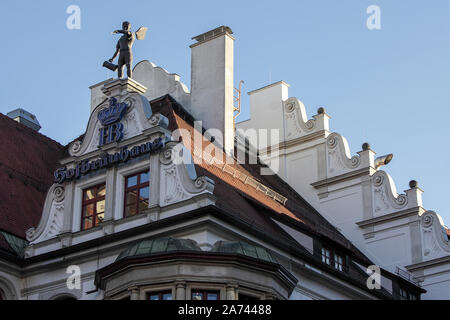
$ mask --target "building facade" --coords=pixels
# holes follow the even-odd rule
[[[445,298],[447,235],[439,216],[422,208],[419,188],[413,183],[405,195],[398,195],[388,174],[378,169],[370,146],[351,159],[344,137],[329,131],[328,116],[323,109],[307,122],[305,109],[299,100],[288,97],[287,84],[280,82],[250,93],[252,119],[238,124],[234,123],[233,33],[229,27],[220,27],[193,38],[191,91],[182,83],[180,77],[144,60],[135,67],[132,79],[109,79],[91,87],[90,116],[85,133],[65,147],[38,133],[32,115],[16,112],[9,117],[0,115],[3,153],[0,170],[3,191],[0,196],[0,295],[1,299],[44,300],[52,299],[115,300],[219,300],[404,299]],[[284,133],[276,145],[253,144],[248,135],[250,129],[277,129]]]

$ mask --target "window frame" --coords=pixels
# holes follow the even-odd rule
[[[169,300],[174,300],[174,298],[172,290],[161,290],[157,291],[147,291],[146,294],[147,299],[145,300],[152,301],[170,301],[162,299],[164,295],[169,294],[171,295],[171,299]],[[158,299],[156,300],[151,300],[149,297],[153,295],[158,295]]]
[[[127,195],[129,192],[137,190],[139,193],[141,189],[149,188],[150,191],[150,169],[148,168],[143,170],[124,176],[124,181],[123,204],[123,208],[122,217],[125,218],[133,217],[142,214],[142,212],[146,210],[140,211],[139,204],[144,201],[139,201],[139,195],[137,195],[136,202],[127,206]],[[135,204],[136,214],[132,215],[127,215],[126,212],[127,208],[131,206]],[[128,180],[133,177],[137,177],[137,181],[136,186],[128,187]],[[148,175],[148,181],[144,183],[140,183],[142,173]],[[150,195],[149,193],[147,200],[148,204],[150,201]]]
[[[321,253],[320,251],[321,257],[321,261],[327,265],[332,266],[333,262],[333,251],[327,247],[322,246],[321,249]],[[327,257],[326,253],[330,254]],[[325,250],[325,255],[324,253]],[[328,259],[328,263],[327,261]]]
[[[326,244],[324,245],[319,242],[315,246],[315,251],[314,255],[319,258],[322,263],[339,272],[348,273],[348,267],[347,255],[343,254],[342,251],[334,249],[332,246]],[[342,259],[342,263],[337,263],[336,257],[340,257]],[[330,252],[328,257],[323,251]],[[330,261],[327,264],[327,258]]]
[[[341,254],[340,253],[335,251],[334,253],[333,251],[333,266],[337,271],[344,272],[345,268],[345,257]],[[341,259],[341,263],[338,262],[336,258],[337,257]]]
[[[399,294],[400,300],[409,300],[409,297],[408,290],[404,289],[406,288],[400,287],[399,288]],[[404,295],[402,294],[403,292],[404,294]]]
[[[91,230],[101,225],[102,221],[97,224],[97,216],[99,215],[97,211],[97,203],[105,200],[105,210],[106,208],[106,181],[98,184],[82,189],[81,206],[81,223],[80,230],[83,231]],[[88,228],[84,228],[84,223],[86,219],[85,212],[85,207],[94,203],[94,213],[91,217],[93,218],[92,227]],[[85,198],[87,191],[92,189],[97,189],[95,198],[87,200]],[[105,196],[97,197],[98,189],[103,186],[105,187]],[[105,211],[102,211],[103,215],[105,215]]]
[[[202,295],[202,299],[198,301],[219,301],[221,300],[221,294],[220,290],[204,289],[200,289],[192,288],[190,292],[190,300],[197,301],[193,299],[193,294],[196,293],[201,293]],[[208,294],[215,294],[217,295],[217,299],[215,300],[209,300],[204,298],[207,297]]]
[[[400,300],[405,301],[415,301],[420,300],[420,294],[418,294],[408,289],[404,286],[399,285],[398,290],[398,295]],[[404,293],[404,295],[401,294]]]

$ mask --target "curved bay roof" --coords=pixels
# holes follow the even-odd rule
[[[217,241],[211,249],[210,251],[203,251],[194,240],[188,239],[166,238],[161,238],[159,239],[148,239],[138,242],[120,253],[116,261],[123,260],[127,258],[148,256],[172,252],[194,252],[222,254],[241,255],[267,262],[274,263],[279,263],[270,253],[267,249],[240,241]]]
[[[146,256],[156,254],[160,254],[169,252],[180,251],[202,251],[201,249],[194,240],[186,239],[164,238],[149,240],[144,240],[132,246],[120,253],[120,254],[116,260],[117,261],[132,257],[141,256]]]
[[[264,248],[239,241],[217,241],[214,245],[210,252],[220,253],[227,254],[239,254],[257,259],[268,262],[274,263],[278,263],[276,259],[272,256],[268,250]]]

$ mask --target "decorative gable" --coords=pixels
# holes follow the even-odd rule
[[[41,220],[38,226],[27,231],[27,238],[31,245],[26,249],[26,256],[33,256],[130,228],[211,204],[215,202],[213,194],[214,182],[206,177],[198,177],[193,164],[175,161],[173,149],[182,150],[186,157],[191,158],[190,151],[182,146],[182,143],[172,141],[172,134],[168,128],[169,123],[167,118],[160,114],[153,114],[149,102],[143,94],[146,88],[132,79],[119,79],[104,83],[102,90],[108,98],[98,105],[92,112],[83,140],[73,142],[69,148],[70,157],[61,161],[62,167],[55,171],[55,183],[48,192]],[[124,216],[124,203],[125,176],[146,168],[150,173],[148,207],[140,217],[128,219]],[[84,214],[83,195],[85,189],[103,183],[107,191],[105,197],[101,222],[88,230],[80,230],[80,222]]]

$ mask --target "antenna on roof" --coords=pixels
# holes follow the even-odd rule
[[[239,88],[234,88],[234,117],[233,115],[234,122],[234,126],[235,128],[237,118],[241,113],[241,105],[242,89],[242,85],[244,82],[242,79],[239,83]]]

